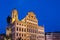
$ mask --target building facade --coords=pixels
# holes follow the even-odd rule
[[[37,34],[38,38],[37,36],[38,40],[45,40],[45,34],[44,36],[45,32],[44,34],[44,28],[40,26],[38,29],[38,36]]]
[[[46,35],[45,39],[48,40],[60,40],[60,32],[48,32],[50,33],[46,33]]]
[[[12,32],[11,25],[8,25],[6,29],[6,39],[8,40],[12,40]]]
[[[35,14],[32,12],[28,12],[27,16],[23,19],[21,20],[18,19],[18,14],[17,10],[13,10],[12,13],[11,19],[12,17],[11,21],[12,20],[10,24],[11,24],[11,28],[10,26],[11,30],[12,31],[9,31],[10,34],[12,34],[12,40],[38,40],[37,36],[38,38],[38,29],[43,29],[42,30],[43,34],[42,34],[44,37],[44,29],[43,28],[45,27],[40,26],[40,28],[39,28],[38,21]],[[7,32],[6,32],[7,35],[9,33]],[[10,32],[11,32],[12,33],[10,33]]]
[[[53,38],[51,37],[53,37],[52,34],[53,33],[46,33],[45,36],[45,40],[53,40]]]

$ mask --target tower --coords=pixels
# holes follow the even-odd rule
[[[12,24],[13,22],[18,20],[18,13],[16,9],[15,8],[12,12]]]

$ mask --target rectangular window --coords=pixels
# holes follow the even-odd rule
[[[23,33],[23,29],[22,27],[22,31]]]
[[[18,36],[18,33],[15,35]]]
[[[21,34],[18,35],[21,36]]]
[[[23,38],[23,33],[22,36]]]
[[[21,31],[21,28],[19,28],[19,31]]]
[[[17,30],[18,32],[18,28],[17,26]]]

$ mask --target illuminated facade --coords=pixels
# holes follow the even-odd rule
[[[18,18],[18,14],[17,10],[13,10],[12,12],[12,16],[11,27],[12,31],[11,29],[12,39],[13,40],[21,40],[19,39],[24,40],[38,40],[37,36],[38,38],[38,30],[39,26],[38,25],[38,21],[35,14],[32,12],[28,12],[28,14],[23,20],[19,20]],[[44,28],[45,27],[40,27],[43,28]],[[6,34],[8,34],[7,31]],[[45,29],[41,29],[43,30]],[[42,32],[44,33],[44,31]],[[43,35],[44,35],[45,34],[43,34]]]
[[[38,35],[37,36],[38,40],[45,40],[45,34],[44,36],[45,32],[44,34],[44,29],[41,25],[38,29]]]

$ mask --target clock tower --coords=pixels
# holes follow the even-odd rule
[[[18,14],[17,10],[14,9],[12,12],[12,24],[13,22],[18,20]]]

